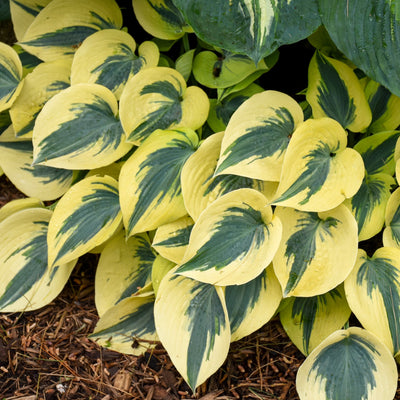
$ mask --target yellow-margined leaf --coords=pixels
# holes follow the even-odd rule
[[[10,201],[0,208],[0,223],[9,216],[15,213],[24,209],[31,208],[44,208],[44,204],[41,200],[36,198],[28,197],[29,198],[16,199]]]
[[[101,253],[96,271],[95,284],[95,301],[97,311],[100,317],[109,309],[116,305],[125,298],[133,295],[148,284],[151,280],[152,266],[156,256],[155,252],[153,251],[147,234],[141,234],[125,239],[125,231],[120,231],[117,235],[108,242]]]
[[[194,154],[192,154],[183,167],[181,176],[182,192],[186,209],[189,215],[196,221],[203,210],[216,199],[226,193],[241,188],[253,188],[263,193],[268,199],[272,198],[277,186],[275,183],[262,181],[236,175],[223,175],[213,176],[217,165],[222,139],[225,132],[220,132],[210,136],[204,140]]]
[[[277,207],[275,213],[282,223],[283,229],[282,240],[273,261],[273,267],[283,289],[284,297],[295,296],[308,297],[323,294],[339,285],[348,276],[356,261],[358,246],[358,234],[357,224],[354,217],[346,206],[341,205],[334,209],[324,212],[306,212],[284,207]]]
[[[338,122],[329,118],[310,119],[301,124],[294,133],[289,145],[283,162],[282,173],[276,196],[272,203],[284,206],[291,207],[304,211],[313,211],[317,212],[330,210],[336,207],[346,199],[353,196],[361,186],[365,171],[361,155],[353,149],[347,147],[347,133]]]
[[[27,52],[20,46],[17,44],[15,44],[12,46],[17,53],[22,63],[23,73],[23,77],[27,76],[29,73],[33,71],[35,67],[42,63],[42,60]]]
[[[21,91],[23,86],[22,75],[23,71],[21,62],[16,51],[10,46],[4,43],[0,42],[0,112],[9,109],[12,105]]]
[[[68,170],[39,165],[32,165],[33,161],[33,146],[31,140],[19,139],[15,138],[11,125],[8,132],[4,132],[0,139],[0,165],[6,175],[19,191],[30,197],[36,197],[44,201],[57,199],[65,193],[71,185],[73,179],[73,175],[72,171]]]
[[[186,22],[182,14],[175,6],[171,0],[136,0],[132,2],[134,12],[137,19],[141,26],[149,33],[157,38],[165,40],[173,40],[178,39],[183,36],[185,32],[190,32],[192,31],[190,27]]]
[[[45,103],[56,94],[70,86],[71,60],[62,59],[51,62],[42,63],[37,66],[32,72],[25,77],[23,87],[20,94],[10,109],[10,114],[16,136],[22,136],[26,138],[31,138],[36,118]]]
[[[382,247],[377,249],[373,256],[369,257],[364,250],[359,249],[357,261],[354,268],[351,273],[345,281],[345,289],[348,302],[353,312],[364,328],[376,334],[385,345],[395,354],[400,352],[400,249],[389,247]]]
[[[400,188],[397,188],[390,196],[387,202],[385,213],[385,228],[382,235],[383,243],[384,247],[391,247],[400,248]]]
[[[83,83],[74,85],[64,90],[53,97],[47,102],[37,117],[33,131],[34,163],[49,166],[68,169],[92,169],[108,165],[124,156],[134,145],[125,142],[125,136],[120,122],[117,116],[118,110],[117,100],[110,90],[103,86],[96,84]]]
[[[392,185],[396,185],[393,177],[385,173],[371,174],[373,175],[366,174],[358,191],[352,198],[346,199],[344,203],[351,211],[357,221],[359,234],[359,241],[370,239],[381,231],[384,226],[386,205],[391,194],[390,191]]]
[[[26,51],[45,61],[50,61],[58,59],[62,57],[71,57],[86,37],[102,29],[120,29],[122,26],[122,14],[120,8],[115,0],[52,0],[35,18],[24,34],[20,44]]]
[[[49,210],[35,206],[34,208],[25,208],[10,215],[0,223],[0,235],[2,239],[2,244],[0,250],[0,271],[1,275],[0,288],[0,308],[2,312],[17,312],[35,310],[48,304],[60,293],[68,279],[75,264],[75,260],[62,264],[58,263],[52,267],[48,266],[47,255],[47,234],[49,221],[53,213]]]
[[[51,0],[10,0],[10,8],[11,18],[13,25],[14,32],[18,41],[21,41],[26,31],[37,15]]]
[[[176,264],[164,258],[160,255],[157,255],[153,263],[151,277],[154,294],[157,295],[160,283],[167,273],[176,266]]]
[[[213,202],[199,217],[192,230],[188,247],[181,264],[177,268],[176,273],[210,284],[227,285],[234,285],[243,284],[257,277],[270,263],[275,254],[280,242],[282,233],[282,226],[280,220],[272,214],[272,208],[267,205],[267,200],[263,194],[253,189],[238,189],[222,196]]]
[[[74,55],[71,73],[71,84],[82,83],[96,83],[104,86],[111,90],[115,95],[119,99],[123,89],[129,78],[138,72],[143,68],[156,66],[159,58],[159,51],[157,45],[153,42],[147,41],[141,44],[138,49],[139,56],[135,55],[136,43],[133,37],[127,32],[115,29],[104,29],[93,34],[84,40],[82,44]]]
[[[160,339],[163,345],[175,366],[182,376],[193,390],[202,383],[218,369],[224,362],[228,353],[231,337],[229,319],[227,312],[222,288],[196,281],[186,277],[175,275],[173,268],[164,278],[161,282],[158,292],[154,308],[155,325]]]
[[[275,313],[282,299],[282,290],[273,270],[272,266],[270,266],[258,276],[245,284],[239,285],[233,285],[225,287],[225,297],[227,310],[228,312],[232,336],[230,341],[236,341],[254,332],[269,321]]]
[[[353,399],[384,400],[393,400],[396,391],[398,375],[396,364],[392,355],[385,345],[373,334],[366,330],[356,327],[351,327],[346,330],[339,330],[333,333],[315,348],[298,370],[296,381],[296,388],[301,400]]]
[[[303,113],[299,104],[291,97],[283,93],[275,91],[266,91],[255,94],[243,103],[233,114],[226,128],[221,148],[216,174],[233,174],[268,181],[279,181],[284,157],[290,138],[297,127],[303,120]]]
[[[122,300],[117,304],[105,312],[100,318],[93,333],[89,337],[100,345],[109,349],[127,354],[136,355],[141,355],[147,350],[152,348],[157,344],[158,338],[157,333],[155,328],[153,312],[154,306],[154,295],[140,297],[129,297]]]
[[[209,101],[205,92],[197,86],[186,87],[186,83],[182,75],[174,69],[166,67],[153,67],[141,70],[129,80],[122,93],[120,101],[120,119],[128,141],[138,145],[157,129],[191,128],[195,130],[202,126],[207,119],[209,108]]]
[[[369,126],[372,117],[371,110],[368,103],[363,89],[356,75],[350,67],[343,62],[328,57],[317,51],[310,62],[308,75],[309,81],[306,96],[307,100],[311,106],[314,118],[318,118],[329,117],[339,122],[343,127],[355,132],[360,132]]]
[[[342,285],[325,294],[309,297],[292,297],[287,299],[286,305],[280,312],[280,320],[283,327],[291,340],[304,355],[308,355],[312,350],[331,334],[342,327],[349,319],[351,311],[348,305]]]
[[[175,221],[187,214],[183,202],[180,179],[181,171],[185,162],[196,149],[198,145],[198,138],[195,132],[189,128],[180,130],[159,130],[153,133],[131,156],[122,167],[119,180],[120,184],[120,200],[124,223],[128,236],[138,233],[155,229],[164,224]]]
[[[186,216],[170,223],[160,226],[156,231],[152,245],[154,248],[160,255],[178,265],[182,260],[188,245],[190,234],[194,224],[193,218]]]
[[[119,202],[118,183],[113,178],[106,176],[102,177],[94,176],[82,180],[70,188],[59,201],[56,206],[50,222],[48,231],[49,261],[50,265],[68,262],[81,256],[110,238],[121,225],[122,219]]]

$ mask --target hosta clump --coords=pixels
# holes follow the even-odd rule
[[[228,1],[200,2],[133,0],[134,14],[147,35],[137,34],[141,28],[123,29],[122,12],[115,1],[44,0],[37,3],[11,1],[11,13],[20,49],[0,44],[0,168],[27,198],[9,203],[0,210],[0,231],[5,242],[0,253],[0,310],[7,312],[34,310],[52,301],[64,286],[78,258],[88,252],[100,254],[95,281],[95,301],[100,319],[91,337],[101,345],[136,356],[161,341],[181,374],[193,391],[224,363],[231,343],[253,333],[277,314],[289,337],[307,358],[298,373],[297,386],[300,399],[391,400],[396,390],[397,374],[394,359],[399,355],[400,293],[399,261],[400,167],[398,61],[398,7],[382,0],[364,1],[295,0],[288,3]],[[311,36],[310,42],[317,48],[309,61],[308,82],[301,98],[270,89],[263,79],[279,58],[278,48]],[[36,56],[36,61],[28,66],[23,52]]]

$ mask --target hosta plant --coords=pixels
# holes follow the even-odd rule
[[[89,252],[99,255],[94,287],[99,321],[90,339],[113,350],[138,355],[160,342],[193,392],[224,363],[231,343],[251,334],[276,316],[295,345],[307,358],[296,376],[299,399],[393,400],[398,378],[395,360],[400,355],[400,130],[400,68],[400,6],[395,0],[353,0],[231,1],[132,0],[132,11],[120,8],[116,0],[54,0],[50,1],[10,0],[10,10],[18,45],[0,44],[0,169],[27,198],[7,203],[0,211],[0,232],[3,239],[0,255],[0,311],[7,312],[33,311],[51,302],[64,286],[79,257]],[[268,86],[269,71],[278,68],[280,49],[305,40],[315,48],[308,62],[308,77],[300,93],[287,93]],[[128,13],[136,22],[124,26]],[[290,74],[296,75],[296,65],[291,65]]]

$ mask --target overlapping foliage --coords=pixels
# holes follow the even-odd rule
[[[395,0],[293,0],[288,2],[232,0],[228,1],[132,0],[137,24],[125,30],[121,9],[114,0],[9,1],[18,46],[0,45],[0,168],[27,198],[9,203],[0,210],[0,232],[3,239],[0,255],[0,311],[29,311],[46,305],[61,291],[78,258],[87,252],[100,253],[95,282],[95,300],[100,319],[91,337],[101,345],[130,354],[139,354],[160,341],[193,391],[223,364],[231,343],[255,331],[277,314],[292,341],[308,357],[298,372],[297,386],[300,399],[391,400],[397,388],[396,358],[400,353],[400,150],[399,23],[400,7]],[[316,49],[309,63],[307,88],[295,97],[262,86],[263,78],[279,59],[279,47],[307,39]]]

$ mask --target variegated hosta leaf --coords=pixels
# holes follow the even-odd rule
[[[353,312],[364,328],[376,334],[385,345],[395,354],[400,353],[400,249],[389,247],[380,247],[370,258],[364,250],[359,249],[357,261],[354,268],[351,273],[345,281],[345,289],[348,302]]]
[[[23,69],[23,77],[27,76],[30,72],[32,72],[35,67],[42,63],[42,60],[27,52],[20,46],[17,44],[15,44],[12,46],[17,53],[21,61]]]
[[[297,127],[303,120],[303,113],[299,104],[291,97],[283,93],[275,91],[265,91],[254,95],[243,103],[233,114],[226,128],[221,149],[221,154],[215,175],[226,174],[231,174],[269,181],[279,181],[284,157],[290,138]]]
[[[120,200],[124,223],[128,236],[138,233],[155,229],[164,224],[172,222],[186,215],[187,213],[184,206],[180,180],[181,170],[186,161],[198,146],[198,138],[195,132],[189,128],[180,130],[159,130],[153,133],[131,156],[122,167],[119,180],[120,184]]]
[[[387,173],[385,174],[393,175],[395,171],[395,150],[396,144],[400,136],[400,131],[393,131],[380,132],[364,138],[359,141],[354,147],[361,155],[363,159],[365,168],[368,174]]]
[[[372,80],[370,80],[365,87],[366,96],[372,112],[372,120],[371,124],[368,128],[368,131],[375,133],[387,131],[395,129],[400,125],[400,98],[391,93],[387,88]]]
[[[0,308],[2,312],[17,312],[35,310],[48,304],[60,293],[68,279],[76,261],[62,264],[58,263],[51,268],[47,263],[47,233],[49,220],[52,216],[52,211],[34,205],[34,208],[25,208],[11,214],[0,223],[0,235],[2,239],[2,244],[0,248],[0,272],[1,276],[0,285]]]
[[[339,122],[343,127],[355,132],[361,131],[368,127],[371,122],[372,114],[363,89],[356,75],[350,67],[343,62],[328,57],[317,51],[310,62],[308,75],[309,81],[306,97],[312,108],[314,118],[318,118],[329,117]]]
[[[248,86],[244,89],[233,93],[223,98],[222,100],[218,99],[210,99],[210,109],[207,121],[211,128],[216,132],[224,131],[232,115],[243,102],[253,95],[265,91],[262,87],[254,83]]]
[[[290,142],[284,159],[280,183],[273,204],[296,208],[300,210],[317,212],[330,210],[336,207],[346,199],[353,196],[361,186],[365,170],[361,155],[353,149],[347,147],[347,133],[338,122],[329,118],[307,120],[296,129]]]
[[[51,0],[10,0],[10,7],[11,17],[15,34],[18,41],[21,41],[24,34],[29,26],[33,21],[36,16]]]
[[[251,188],[261,191],[267,198],[272,198],[277,185],[272,182],[267,182],[244,177],[236,175],[224,175],[214,176],[214,174],[219,156],[222,139],[225,132],[220,132],[210,136],[202,142],[200,146],[184,165],[181,176],[182,191],[186,209],[189,215],[196,221],[203,210],[217,198],[231,191],[241,188]]]
[[[27,51],[46,62],[64,57],[72,56],[83,41],[87,37],[101,29],[120,29],[122,26],[122,14],[120,8],[115,0],[86,0],[83,2],[79,0],[53,0],[43,9],[42,9],[28,28],[19,44]]]
[[[181,262],[187,248],[189,241],[190,234],[194,224],[193,218],[186,216],[173,222],[160,226],[157,230],[154,237],[152,245],[159,254],[165,258],[177,264]]]
[[[22,64],[15,50],[10,46],[4,43],[0,42],[0,112],[1,112],[10,108],[16,99],[23,87],[22,74],[23,73]]]
[[[396,391],[398,375],[396,364],[393,357],[385,345],[373,334],[366,330],[356,327],[351,327],[346,330],[339,330],[333,333],[318,346],[314,350],[300,367],[297,374],[296,383],[296,388],[301,400],[331,400],[335,399],[364,400],[393,400]]]
[[[206,121],[209,109],[209,101],[205,92],[197,86],[186,87],[186,83],[182,75],[174,69],[166,67],[154,67],[141,70],[129,80],[122,93],[120,101],[120,119],[128,141],[138,145],[157,129],[184,128],[198,129]]]
[[[154,294],[157,296],[158,291],[160,283],[170,270],[172,270],[175,266],[176,268],[176,264],[165,258],[160,255],[157,255],[153,263],[151,276],[153,291],[154,289]]]
[[[149,33],[157,38],[167,40],[173,40],[178,39],[183,36],[185,32],[191,32],[191,28],[187,24],[180,11],[175,6],[172,0],[134,0],[132,3],[134,12],[137,19],[141,26]]]
[[[202,383],[218,369],[224,362],[228,353],[231,337],[229,319],[227,312],[222,288],[196,281],[186,277],[175,275],[172,269],[161,282],[154,307],[154,314],[156,330],[163,345],[175,366],[179,372],[193,390]]]
[[[147,234],[142,234],[125,239],[125,232],[121,231],[112,239],[108,242],[101,253],[96,271],[95,284],[95,301],[97,311],[100,317],[109,309],[116,305],[125,298],[133,295],[148,284],[151,280],[152,266],[156,256],[155,252],[152,249]]]
[[[351,311],[347,303],[343,287],[339,286],[325,294],[309,297],[292,297],[288,299],[285,307],[280,312],[280,320],[283,327],[291,340],[304,355],[308,355],[312,350],[331,334],[335,331],[342,328],[344,324],[348,321]]]
[[[158,338],[157,333],[155,328],[153,311],[154,307],[154,296],[149,296],[141,297],[129,297],[122,300],[114,306],[106,311],[100,318],[93,333],[88,337],[102,346],[112,350],[127,354],[136,355],[140,355],[157,344]]]
[[[385,215],[385,227],[382,238],[383,240],[383,245],[386,247],[391,247],[400,248],[400,188],[397,188],[390,196],[386,206]]]
[[[226,51],[218,56],[215,52],[206,50],[199,53],[195,56],[193,64],[193,74],[197,82],[207,87],[220,89],[229,87],[237,84],[249,76],[257,71],[267,72],[268,68],[263,59],[256,65],[252,59],[243,55],[231,53]]]
[[[125,141],[125,136],[120,122],[117,115],[118,111],[117,100],[110,90],[103,86],[96,84],[83,83],[74,85],[64,90],[53,97],[47,102],[37,117],[33,132],[34,158],[34,163],[49,166],[68,169],[92,169],[108,165],[124,156],[133,146]]]
[[[39,64],[32,72],[25,77],[23,87],[20,94],[10,109],[10,114],[15,132],[17,136],[23,136],[27,138],[31,138],[34,125],[37,116],[44,105],[49,99],[64,89],[70,86],[71,60],[67,59],[60,59],[58,60]]]
[[[44,204],[41,200],[36,198],[28,197],[29,198],[24,198],[12,200],[7,203],[0,208],[0,223],[9,216],[19,211],[29,208],[45,208]]]
[[[267,200],[263,194],[253,189],[238,189],[222,196],[213,202],[201,213],[192,230],[188,247],[181,264],[177,268],[176,273],[210,284],[227,285],[234,285],[243,284],[257,277],[270,263],[275,254],[281,240],[282,228],[280,220],[272,214],[272,208],[267,205]]]
[[[71,84],[82,83],[97,83],[106,87],[112,91],[118,100],[128,79],[143,68],[156,66],[159,58],[159,51],[157,45],[153,42],[148,41],[141,44],[138,49],[139,56],[135,55],[136,43],[133,37],[125,31],[114,29],[106,29],[97,32],[85,39],[82,44],[76,52],[74,56],[71,72]]]
[[[173,0],[175,5],[181,10],[186,20],[192,27],[198,37],[210,44],[230,51],[234,53],[245,54],[252,58],[256,63],[282,45],[296,42],[309,36],[320,24],[317,2],[313,0],[293,0],[289,2],[259,1],[231,0],[217,0],[210,2],[199,2],[195,0]]]
[[[353,267],[357,257],[358,243],[357,224],[352,214],[343,204],[334,209],[324,212],[306,212],[284,207],[277,207],[275,213],[282,223],[283,229],[282,240],[273,261],[273,267],[283,289],[284,297],[295,296],[308,297],[323,294],[333,289],[345,280]]]
[[[71,187],[58,202],[50,222],[48,231],[49,261],[50,265],[68,262],[81,256],[93,248],[101,244],[111,237],[121,224],[122,218],[119,202],[118,183],[113,178],[106,176],[102,177],[94,176],[82,180]]]
[[[282,290],[273,270],[272,266],[270,266],[258,276],[245,284],[228,286],[225,289],[225,297],[227,310],[228,312],[232,336],[230,341],[236,341],[254,332],[270,320],[275,313],[282,299]]]
[[[384,226],[386,205],[391,194],[391,186],[396,184],[393,177],[385,173],[378,173],[372,175],[366,174],[358,192],[351,198],[345,200],[344,204],[349,207],[357,222],[359,235],[359,241],[370,239],[381,231]]]
[[[389,89],[394,94],[400,97],[400,75],[398,67],[400,60],[400,52],[398,44],[400,35],[399,6],[397,1],[367,0],[319,0],[319,6],[322,20],[333,41],[342,52],[360,69],[368,76]]]
[[[39,165],[32,165],[33,161],[33,148],[31,140],[22,140],[6,141],[0,140],[0,165],[6,175],[19,191],[30,197],[36,197],[44,201],[57,199],[65,193],[71,185],[73,180],[73,174],[71,170],[61,169]]]

